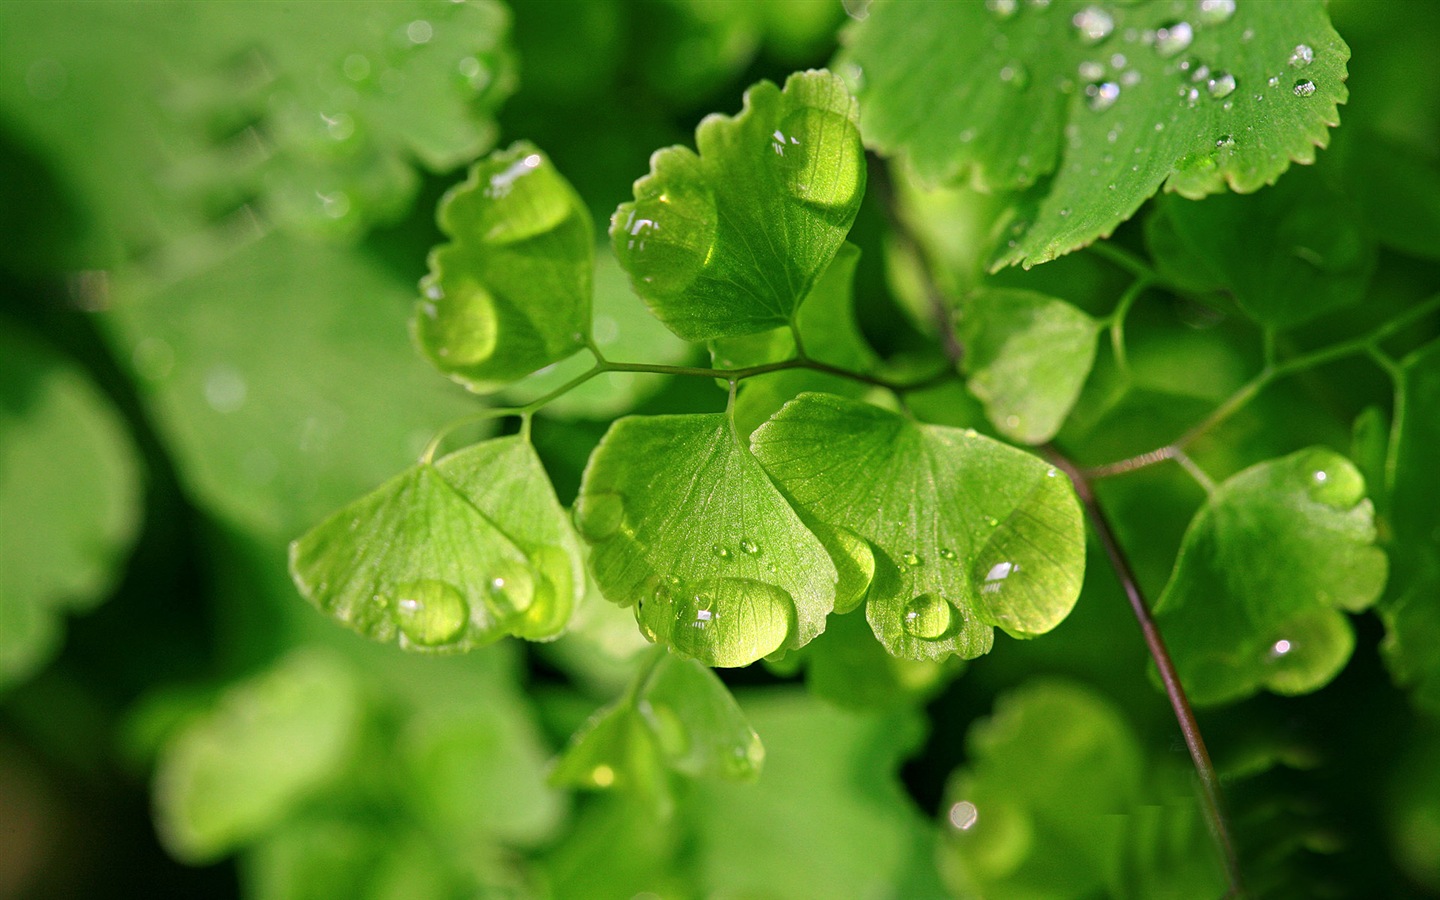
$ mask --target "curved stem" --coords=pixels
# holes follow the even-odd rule
[[[1202,810],[1225,867],[1230,897],[1243,896],[1244,892],[1238,858],[1224,814],[1218,778],[1182,683],[1128,560],[1085,475],[1066,457],[1053,447],[1045,447],[1046,452],[1051,461],[1069,475],[1094,530],[1129,601],[1150,655],[1156,666],[1188,749],[1201,786]]]

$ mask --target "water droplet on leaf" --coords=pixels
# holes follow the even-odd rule
[[[951,826],[962,831],[966,831],[972,828],[978,820],[978,811],[975,805],[968,801],[960,801],[951,806],[948,816]]]
[[[1235,91],[1237,85],[1235,77],[1228,73],[1220,72],[1208,81],[1207,88],[1211,96],[1218,99],[1226,97]]]
[[[452,584],[434,579],[424,579],[400,585],[395,591],[396,599],[394,615],[404,640],[421,647],[436,647],[452,643],[460,637],[468,621],[469,607],[462,592]]]
[[[1314,83],[1307,79],[1296,80],[1293,86],[1293,93],[1298,97],[1307,97],[1312,95],[1316,92],[1316,87]]]
[[[805,108],[787,115],[777,133],[786,137],[782,153],[773,157],[773,161],[783,169],[785,184],[792,195],[805,202],[826,208],[844,207],[854,201],[860,188],[864,158],[859,132],[848,118],[825,110]]]
[[[954,609],[950,603],[938,594],[926,593],[913,599],[906,605],[902,620],[902,628],[908,634],[922,640],[932,641],[942,638],[951,628],[954,617]]]
[[[1092,83],[1086,87],[1087,102],[1090,109],[1096,111],[1103,111],[1113,106],[1120,96],[1120,86],[1116,83],[1108,82]]]
[[[592,543],[606,540],[613,536],[620,528],[624,518],[624,504],[620,494],[612,492],[591,492],[580,495],[575,508],[576,525],[582,536]]]
[[[760,551],[759,546],[755,543],[747,538],[743,538],[739,543],[740,548],[746,555],[757,555]]]
[[[1072,22],[1080,39],[1088,44],[1098,44],[1112,33],[1114,26],[1113,16],[1099,6],[1091,5],[1082,9],[1073,16]]]
[[[1194,35],[1193,28],[1188,22],[1178,21],[1161,27],[1155,31],[1154,48],[1161,57],[1169,58],[1183,51],[1192,43]]]
[[[1302,68],[1312,63],[1314,59],[1314,50],[1309,46],[1303,43],[1296,45],[1288,60],[1291,67]]]
[[[906,565],[914,567],[922,564],[923,560],[919,555],[911,551],[903,554],[902,558]]]
[[[1234,14],[1236,7],[1236,0],[1199,0],[1196,18],[1204,24],[1217,24],[1225,22]]]

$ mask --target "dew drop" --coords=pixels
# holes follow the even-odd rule
[[[1271,659],[1279,659],[1289,654],[1293,648],[1292,642],[1285,639],[1276,640],[1269,650],[1269,655]]]
[[[460,637],[468,620],[469,609],[463,593],[456,587],[448,582],[432,579],[425,579],[403,584],[396,589],[395,619],[404,640],[422,647],[435,647],[452,643]]]
[[[1227,21],[1234,14],[1236,7],[1236,0],[1201,0],[1198,4],[1196,19],[1205,24],[1218,24]]]
[[[943,637],[951,628],[954,617],[953,608],[949,602],[937,594],[925,593],[913,599],[906,605],[902,620],[902,628],[908,634],[922,640],[937,640]]]
[[[1030,78],[1028,70],[1019,61],[1013,61],[1000,69],[999,75],[1000,79],[1018,89],[1023,89],[1028,86]]]
[[[624,517],[624,503],[621,495],[613,492],[596,491],[583,493],[579,496],[575,509],[576,524],[582,536],[592,543],[604,541],[613,536],[621,527]]]
[[[1087,103],[1091,110],[1099,112],[1110,108],[1116,103],[1120,95],[1120,86],[1114,82],[1106,81],[1087,85],[1086,89]]]
[[[1192,26],[1188,22],[1178,21],[1158,28],[1154,34],[1154,48],[1161,57],[1167,58],[1172,57],[1188,48],[1193,40],[1194,34]]]
[[[1279,86],[1280,80],[1278,76],[1272,76],[1267,79],[1267,85],[1272,88]]]
[[[670,641],[679,652],[712,666],[734,666],[748,664],[779,649],[794,628],[794,601],[790,594],[777,586],[745,578],[712,578],[675,588],[670,624]]]
[[[957,557],[956,553],[951,549],[947,548],[942,548],[938,551],[941,558],[948,561],[954,561]]]
[[[486,586],[489,604],[503,619],[521,613],[530,608],[535,598],[535,582],[533,574],[527,567],[514,563],[501,563],[496,569]]]
[[[788,114],[772,137],[772,148],[777,152],[770,158],[782,171],[783,182],[792,195],[807,203],[826,208],[846,207],[860,191],[863,177],[864,153],[859,133],[851,121],[833,112],[807,107]]]
[[[1311,81],[1307,79],[1302,79],[1295,82],[1293,86],[1293,93],[1298,97],[1308,97],[1314,94],[1316,90],[1315,84]]]
[[[976,805],[968,801],[961,801],[952,805],[948,814],[948,819],[952,827],[961,831],[968,831],[978,822],[978,811]]]
[[[722,545],[717,544],[712,546],[712,551],[715,556],[724,560],[728,560],[732,558],[732,554],[730,550]]]
[[[1314,59],[1314,50],[1309,46],[1303,43],[1297,45],[1293,50],[1288,60],[1290,67],[1302,68],[1311,64]]]
[[[1112,33],[1114,26],[1114,22],[1112,16],[1099,6],[1091,5],[1082,9],[1072,17],[1072,23],[1082,41],[1092,45],[1100,43]]]
[[[903,553],[902,557],[903,561],[909,566],[915,567],[923,564],[923,558],[914,552],[912,551]]]
[[[1236,143],[1231,135],[1226,134],[1219,137],[1216,141],[1216,148],[1223,149],[1233,148]]]
[[[1219,72],[1207,82],[1207,88],[1211,96],[1217,99],[1226,97],[1235,91],[1237,84],[1233,75],[1223,72]]]
[[[1017,10],[1018,6],[1017,0],[986,0],[986,8],[1000,19],[1007,19],[1013,16]]]

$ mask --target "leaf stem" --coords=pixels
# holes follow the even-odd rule
[[[1184,688],[1127,557],[1084,473],[1072,462],[1051,445],[1044,450],[1051,461],[1069,475],[1094,530],[1129,601],[1133,613],[1139,625],[1149,653],[1156,666],[1188,749],[1201,786],[1202,810],[1225,867],[1230,897],[1244,896],[1243,881],[1236,852],[1224,814],[1218,778]]]
[[[1086,478],[1095,479],[1122,474],[1177,457],[1178,453],[1241,410],[1266,388],[1276,381],[1338,360],[1360,355],[1368,355],[1395,378],[1384,361],[1390,359],[1380,348],[1380,343],[1427,315],[1440,310],[1440,294],[1436,294],[1358,338],[1324,347],[1280,362],[1273,361],[1274,347],[1273,333],[1267,329],[1265,343],[1266,365],[1253,378],[1224,401],[1202,420],[1168,445],[1132,457],[1085,469]]]
[[[1128,377],[1130,372],[1124,332],[1126,320],[1130,310],[1140,295],[1154,284],[1149,276],[1139,275],[1120,297],[1114,309],[1106,319],[1114,357],[1119,370]]]
[[[1138,255],[1124,248],[1109,242],[1097,242],[1086,248],[1091,252],[1131,274],[1136,278],[1152,283],[1169,284],[1156,269]]]

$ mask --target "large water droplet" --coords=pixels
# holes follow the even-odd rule
[[[1197,20],[1205,24],[1217,24],[1225,22],[1234,14],[1236,7],[1236,0],[1199,0],[1196,16]]]
[[[508,245],[531,239],[551,231],[560,225],[573,210],[569,192],[553,168],[545,164],[545,158],[538,153],[518,149],[495,160],[504,167],[491,169],[484,183],[483,196],[488,201],[473,207],[479,214],[477,228],[483,241],[495,245]]]
[[[711,578],[675,587],[672,618],[669,624],[671,644],[679,651],[711,666],[732,666],[745,665],[770,654],[782,646],[794,627],[795,612],[793,599],[789,593],[771,584],[745,578]]]
[[[1235,91],[1237,84],[1233,75],[1223,72],[1218,72],[1207,83],[1207,88],[1211,96],[1218,99],[1226,97]]]
[[[486,584],[488,605],[494,610],[501,619],[509,619],[529,609],[535,599],[535,579],[530,570],[524,565],[509,562],[498,564]]]
[[[426,301],[421,308],[422,314],[414,319],[418,342],[442,369],[451,370],[477,365],[489,359],[496,350],[499,326],[494,297],[485,288],[470,279],[462,287],[448,292],[439,287],[442,298],[437,301]]]
[[[624,503],[620,494],[612,492],[595,491],[582,493],[578,498],[575,508],[576,525],[582,536],[592,543],[604,541],[613,536],[620,528],[624,518]]]
[[[902,618],[902,628],[907,634],[920,639],[930,641],[937,640],[945,636],[951,629],[954,619],[954,609],[950,603],[938,594],[926,593],[912,599],[906,606]]]
[[[1183,51],[1191,45],[1194,35],[1192,26],[1188,22],[1178,21],[1161,27],[1156,30],[1154,48],[1161,57],[1169,58]]]
[[[1307,97],[1313,95],[1316,90],[1316,85],[1311,81],[1307,79],[1296,80],[1293,86],[1293,93],[1298,97]]]
[[[1056,528],[1064,528],[1056,512],[1074,501],[1067,496],[1070,486],[1065,480],[1042,478],[991,534],[983,547],[973,556],[969,575],[975,598],[985,611],[981,618],[998,625],[1011,634],[1037,634],[1049,630],[1067,614],[1078,594],[1083,566],[1083,546],[1078,534],[1071,534],[1068,542],[1057,540]]]
[[[424,579],[400,585],[395,591],[394,616],[404,641],[422,647],[436,647],[453,643],[461,636],[468,621],[469,608],[463,593],[451,583],[433,579]]]
[[[1095,111],[1103,111],[1113,106],[1119,98],[1121,90],[1119,85],[1114,82],[1106,81],[1087,85],[1085,91],[1089,108]]]
[[[1089,45],[1098,44],[1110,35],[1114,28],[1114,19],[1106,10],[1098,6],[1092,5],[1079,10],[1072,18],[1072,22],[1080,39]]]
[[[792,195],[806,202],[825,208],[845,207],[856,199],[863,175],[864,159],[863,148],[858,130],[848,118],[821,109],[805,108],[789,114],[771,137],[774,160],[783,170],[785,184]]]
[[[1317,451],[1302,458],[1300,463],[1309,474],[1307,493],[1313,501],[1341,510],[1350,510],[1365,497],[1365,481],[1356,468],[1344,459],[1326,451]]]
[[[679,293],[687,287],[704,268],[711,255],[715,239],[716,215],[713,195],[698,169],[698,162],[693,156],[678,154],[657,156],[655,177],[637,182],[637,200],[618,207],[611,224],[612,243],[620,260],[634,277],[659,294]]]
[[[1314,50],[1309,46],[1303,43],[1297,45],[1293,50],[1288,60],[1291,67],[1302,68],[1311,64],[1314,59]]]

